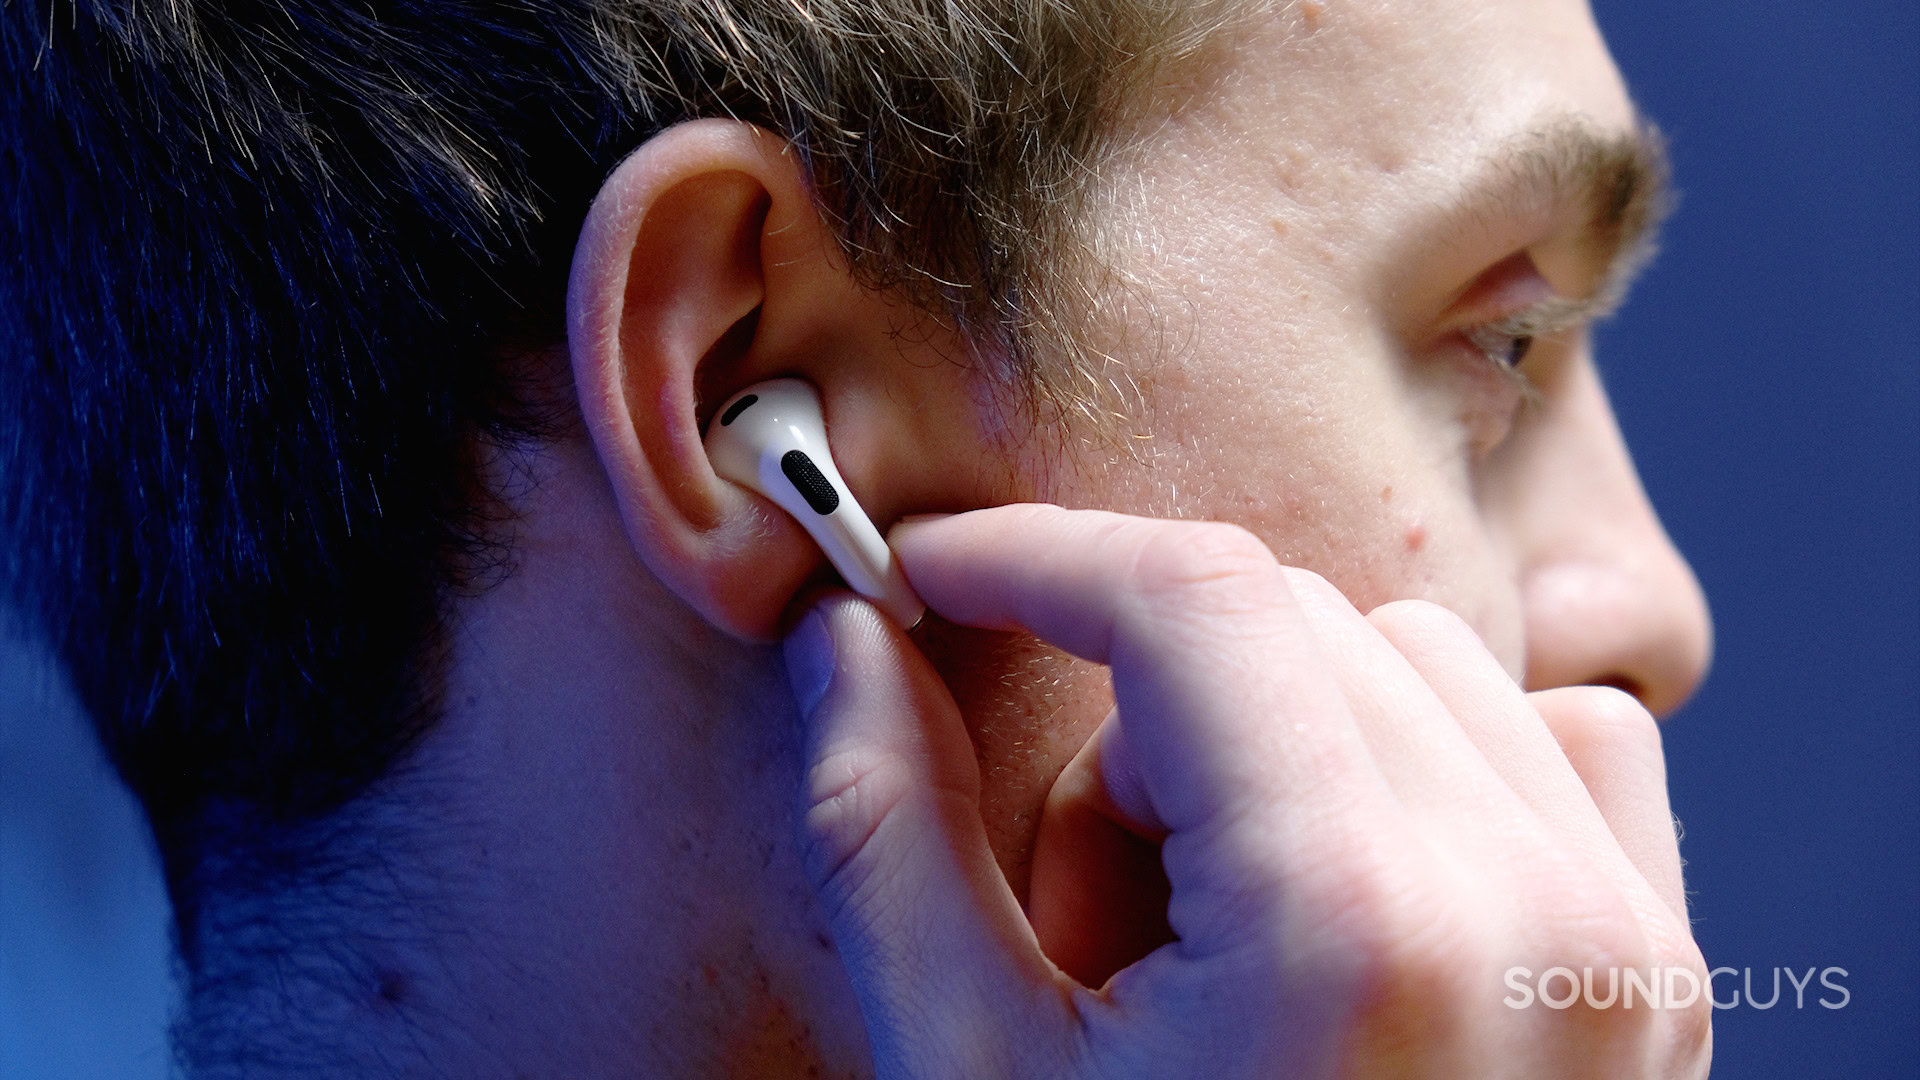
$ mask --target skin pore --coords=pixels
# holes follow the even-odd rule
[[[1146,111],[1102,241],[1126,294],[1106,332],[1128,403],[1128,450],[1035,430],[908,309],[851,281],[775,139],[730,121],[701,121],[656,137],[607,181],[576,255],[567,357],[585,431],[496,463],[513,512],[514,572],[453,613],[446,718],[391,790],[394,806],[430,804],[439,829],[403,882],[407,930],[365,935],[366,985],[344,1002],[372,1060],[429,1062],[453,1075],[865,1075],[866,1035],[840,960],[825,935],[795,848],[800,766],[788,680],[772,640],[795,598],[825,574],[806,536],[767,504],[713,477],[697,447],[703,410],[757,379],[793,373],[821,388],[838,465],[875,520],[1028,500],[1242,524],[1289,564],[1321,573],[1363,612],[1394,599],[1428,599],[1458,612],[1527,689],[1601,681],[1632,688],[1657,712],[1677,707],[1703,674],[1710,642],[1703,600],[1639,489],[1578,326],[1542,327],[1523,358],[1534,401],[1468,334],[1546,304],[1604,294],[1637,242],[1605,217],[1639,124],[1584,4],[1569,0],[1488,0],[1470,5],[1376,0],[1292,6],[1252,21]],[[916,638],[952,689],[978,746],[989,839],[1018,896],[1044,876],[1039,814],[1054,780],[1112,703],[1104,672],[1033,643],[934,622]]]

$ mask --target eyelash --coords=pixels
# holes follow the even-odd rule
[[[1536,335],[1525,328],[1512,326],[1517,321],[1513,316],[1467,329],[1462,333],[1471,346],[1483,356],[1491,368],[1502,378],[1514,384],[1528,403],[1537,403],[1542,396],[1539,386],[1524,368],[1524,363],[1537,341]]]
[[[1525,369],[1525,362],[1542,339],[1578,329],[1588,324],[1595,314],[1591,302],[1555,298],[1534,304],[1495,320],[1466,328],[1462,334],[1497,372],[1516,383],[1529,401],[1537,402],[1541,396],[1539,388]]]
[[[1502,325],[1506,320],[1495,323],[1469,329],[1466,333],[1467,339],[1483,352],[1489,360],[1498,367],[1511,372],[1518,372],[1536,340],[1531,333],[1503,332]]]

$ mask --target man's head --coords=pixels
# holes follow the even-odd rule
[[[56,644],[118,763],[154,816],[203,998],[201,1028],[229,1054],[275,965],[281,1005],[327,1003],[368,1028],[512,1002],[512,1050],[582,1061],[650,1045],[711,1070],[856,1053],[859,1029],[798,890],[787,821],[792,766],[783,681],[763,641],[822,566],[802,531],[707,468],[698,435],[715,404],[762,377],[799,374],[820,386],[843,472],[876,519],[1030,498],[1242,523],[1362,606],[1415,595],[1453,606],[1529,686],[1608,680],[1670,709],[1696,682],[1708,647],[1698,591],[1644,502],[1589,362],[1581,322],[1616,292],[1658,208],[1659,164],[1581,3],[1514,0],[1443,6],[1381,0],[1214,12],[1181,5],[638,5],[488,12],[265,5],[247,14],[162,5],[8,27],[10,206],[29,272],[6,296],[10,582]],[[923,637],[976,731],[995,847],[1020,890],[1046,785],[1105,710],[1100,674],[1034,645],[935,625]]]
[[[209,799],[230,799],[296,818],[335,805],[380,772],[438,708],[443,618],[455,594],[485,587],[512,559],[495,491],[476,481],[488,448],[568,426],[571,408],[531,397],[512,357],[560,342],[569,257],[590,199],[614,163],[659,130],[698,116],[734,116],[776,133],[818,214],[865,283],[906,293],[953,326],[1011,390],[1041,387],[1038,331],[1070,317],[1078,208],[1096,173],[1106,127],[1133,84],[1190,50],[1206,15],[1123,1],[1097,5],[773,4],[746,11],[724,3],[464,5],[102,5],[47,21],[22,9],[6,19],[8,211],[19,249],[5,305],[9,585],[57,646],[116,761],[157,820],[175,877],[173,824],[192,832]]]

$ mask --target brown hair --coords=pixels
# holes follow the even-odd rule
[[[0,17],[9,106],[0,116],[0,209],[19,244],[18,273],[0,287],[0,473],[7,595],[56,649],[115,763],[153,819],[190,965],[200,896],[211,888],[271,888],[270,861],[233,854],[339,807],[385,771],[432,716],[431,658],[447,588],[503,557],[468,498],[473,440],[534,436],[498,357],[504,339],[556,340],[568,254],[591,196],[614,162],[651,134],[682,119],[730,114],[790,139],[855,269],[872,287],[899,289],[958,330],[984,366],[1035,406],[1084,403],[1091,362],[1080,329],[1100,290],[1090,237],[1098,188],[1128,104],[1165,65],[1193,55],[1223,21],[1215,6],[1170,0],[673,0],[372,5],[342,0],[174,0],[80,6],[50,21],[17,4]]]

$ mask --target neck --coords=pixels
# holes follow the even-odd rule
[[[743,644],[713,632],[628,558],[616,515],[591,476],[564,463],[536,481],[532,507],[518,518],[513,575],[462,606],[447,629],[450,663],[443,716],[407,763],[369,794],[302,837],[304,868],[263,897],[208,901],[183,1047],[205,1075],[338,1075],[795,1076],[862,1068],[863,1034],[843,972],[810,902],[793,835],[800,762],[792,708],[777,648]]]

